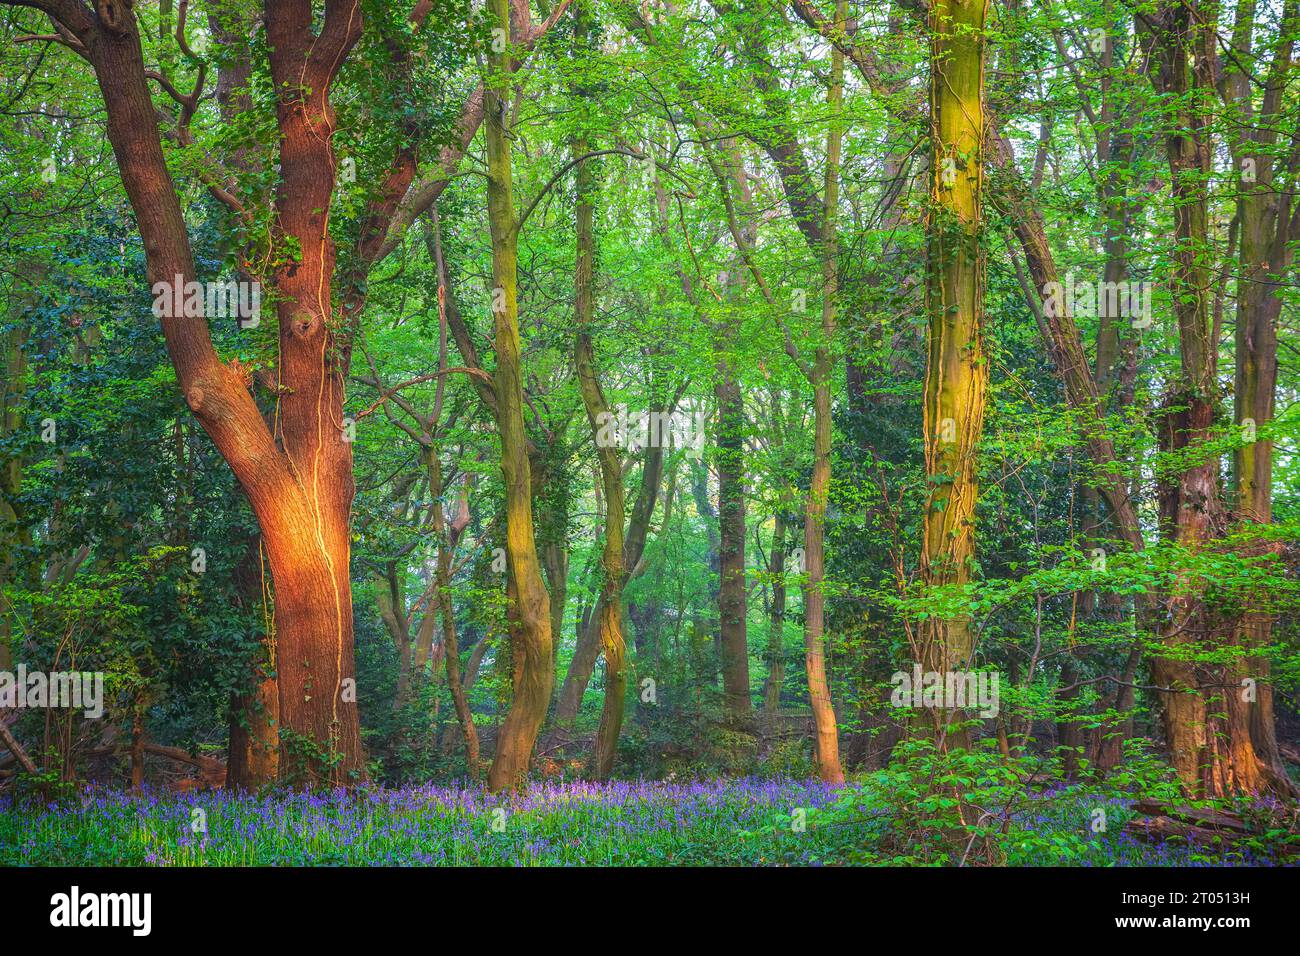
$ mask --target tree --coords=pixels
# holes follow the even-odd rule
[[[920,560],[922,579],[928,587],[960,590],[971,579],[975,555],[975,510],[977,498],[977,447],[982,429],[989,371],[983,354],[982,325],[985,277],[983,217],[985,120],[984,95],[985,3],[936,2],[930,8],[930,208],[926,289],[928,358],[923,391],[926,477],[929,486]],[[916,656],[924,671],[944,674],[969,669],[976,655],[967,611],[940,609],[921,623]],[[952,714],[933,713],[939,739],[963,740],[965,735],[948,729]]]

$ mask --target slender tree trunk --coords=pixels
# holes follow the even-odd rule
[[[381,617],[393,641],[398,657],[398,675],[396,691],[392,704],[394,710],[401,708],[408,699],[412,661],[412,651],[407,614],[405,592],[399,580],[396,564],[390,561],[383,574],[376,573],[373,577],[377,606]]]
[[[744,414],[741,390],[730,369],[724,361],[716,392],[720,411],[718,447],[720,571],[719,592],[719,633],[725,708],[728,719],[734,722],[745,722],[752,712],[749,690],[747,635],[747,591],[745,573],[745,515],[743,458],[744,454],[743,438]]]
[[[538,561],[531,498],[531,474],[523,417],[523,393],[520,338],[517,308],[517,256],[518,224],[514,207],[510,143],[506,128],[507,116],[506,81],[511,53],[507,50],[491,55],[492,82],[487,85],[485,110],[488,171],[488,209],[493,258],[496,369],[494,379],[506,505],[506,532],[508,617],[513,664],[513,700],[498,737],[496,753],[488,777],[488,788],[494,792],[519,785],[527,773],[536,739],[548,705],[553,681],[550,604]],[[510,0],[489,0],[489,17],[510,35]]]
[[[569,566],[569,556],[563,540],[548,540],[540,546],[540,555],[550,598],[550,618],[552,635],[562,634],[567,600],[567,581]],[[552,641],[552,670],[558,672],[558,655],[560,642],[557,638]]]
[[[262,677],[249,692],[233,701],[229,735],[226,787],[233,790],[256,791],[272,783],[278,778],[279,762],[279,695],[277,683],[273,677]]]
[[[1131,128],[1137,115],[1130,99],[1119,95],[1127,90],[1131,77],[1117,78],[1114,72],[1118,40],[1107,34],[1102,54],[1102,102],[1097,134],[1098,165],[1106,170],[1098,183],[1098,197],[1103,217],[1104,281],[1113,289],[1128,280],[1128,237],[1132,221],[1130,190],[1135,152]],[[1122,336],[1122,318],[1117,309],[1102,309],[1096,341],[1095,381],[1100,408],[1112,413],[1128,404],[1116,393],[1122,359],[1135,351],[1135,339]],[[1117,766],[1123,756],[1123,743],[1132,732],[1132,718],[1124,715],[1116,720],[1105,719],[1093,735],[1094,766],[1103,773]],[[1101,495],[1090,483],[1082,490],[1087,526],[1084,540],[1102,547],[1106,516]],[[1135,703],[1134,682],[1141,655],[1130,652],[1127,659],[1135,666],[1130,674],[1127,666],[1109,699],[1104,698],[1101,707],[1129,715]],[[1118,620],[1124,612],[1120,597],[1102,592],[1090,595],[1092,611],[1109,620]],[[1076,722],[1067,723],[1065,746],[1073,748],[1082,744],[1085,734]],[[1068,676],[1063,670],[1062,681],[1067,684],[1075,682],[1079,675],[1071,654]],[[1066,754],[1066,776],[1076,773],[1074,749]],[[1132,614],[1145,614],[1146,606],[1140,601],[1132,608]]]
[[[575,318],[577,329],[575,344],[575,369],[598,460],[605,507],[605,532],[601,566],[602,584],[596,623],[606,664],[604,701],[593,763],[597,780],[606,780],[612,771],[624,714],[627,678],[622,593],[625,579],[624,552],[625,497],[621,457],[616,446],[601,443],[600,436],[611,413],[599,381],[591,330],[594,323],[595,246],[593,225],[596,184],[590,161],[579,161],[576,176],[576,221]],[[580,12],[575,25],[575,45],[589,48],[589,22]],[[588,141],[581,134],[573,140],[572,151],[576,160],[590,151]]]
[[[772,595],[769,619],[768,654],[768,673],[764,688],[764,715],[773,719],[779,712],[781,687],[784,681],[785,669],[784,640],[783,642],[787,598],[785,579],[785,564],[788,559],[786,540],[786,517],[779,507],[775,516],[769,570],[772,577]]]
[[[739,330],[739,311],[735,300],[744,286],[743,246],[752,246],[757,217],[748,214],[752,204],[738,144],[733,140],[723,144],[728,171],[719,183],[725,193],[728,180],[735,184],[738,202],[744,208],[737,244],[737,256],[725,279],[729,312],[715,330],[716,375],[715,396],[718,409],[717,442],[719,573],[718,607],[719,615],[718,640],[725,714],[730,724],[745,724],[753,714],[750,693],[747,634],[747,589],[745,559],[746,531],[746,508],[744,480],[746,420],[744,398],[732,353]]]
[[[144,706],[142,702],[137,701],[133,711],[131,745],[131,760],[130,767],[131,791],[138,793],[142,791],[144,783],[144,747],[145,743],[144,714]]]
[[[441,462],[435,447],[425,449],[426,469],[429,475],[430,497],[432,501],[432,529],[438,542],[436,578],[434,597],[442,624],[443,655],[448,683],[457,717],[465,740],[467,765],[472,779],[479,778],[479,740],[472,712],[469,706],[466,687],[462,686],[457,629],[450,591],[452,551],[455,545],[452,531],[448,528],[441,501],[443,480]],[[429,619],[434,616],[435,608],[431,605],[427,613]]]
[[[26,527],[18,499],[22,489],[23,459],[16,451],[8,453],[0,461],[0,582],[12,583],[29,578],[30,570],[20,571],[19,553],[32,542],[30,530]],[[20,405],[26,371],[26,332],[21,325],[15,324],[7,331],[0,334],[0,340],[3,344],[4,377],[0,384],[0,438],[8,448],[10,438],[16,433],[22,420]],[[7,671],[12,668],[13,613],[4,595],[0,592],[0,670]]]
[[[807,573],[804,600],[805,659],[810,701],[814,720],[817,767],[823,781],[837,784],[845,782],[839,755],[837,723],[827,679],[825,661],[825,595],[823,591],[825,563],[825,515],[830,490],[832,442],[831,393],[834,364],[831,349],[836,333],[836,299],[838,292],[838,246],[837,235],[838,179],[842,139],[840,115],[843,86],[843,56],[837,49],[832,51],[832,75],[828,99],[832,111],[831,127],[827,137],[827,153],[824,196],[822,334],[815,351],[811,382],[814,392],[814,458],[805,515],[805,556]],[[845,18],[845,0],[839,0],[836,10],[837,23],[842,26]]]
[[[621,467],[616,450],[598,447],[606,507],[605,538],[602,560],[602,591],[593,623],[600,636],[600,646],[606,660],[604,705],[596,743],[595,772],[596,779],[607,779],[613,767],[624,712],[627,680],[626,648],[623,628],[622,593],[625,572],[623,562],[624,543],[623,539],[624,509]],[[577,373],[594,436],[600,429],[597,416],[608,411],[596,377],[590,332],[579,330],[576,354]],[[581,282],[585,268],[580,264],[578,274]]]
[[[554,718],[558,726],[570,725],[576,718],[602,646],[599,625],[605,614],[605,598],[603,589],[593,611],[578,616],[575,652],[558,696]],[[624,549],[622,564],[625,577],[641,562],[647,542],[650,522],[654,513],[663,476],[664,448],[660,443],[645,450],[640,484],[625,533],[620,532]],[[656,403],[651,409],[651,415],[663,411]]]

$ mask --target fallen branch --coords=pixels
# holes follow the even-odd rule
[[[28,774],[37,775],[39,772],[37,767],[13,735],[4,721],[0,719],[0,740],[21,765]]]
[[[1199,847],[1219,850],[1232,849],[1244,841],[1262,836],[1261,832],[1236,815],[1214,810],[1190,807],[1175,807],[1149,799],[1136,802],[1132,808],[1143,815],[1125,824],[1125,832],[1145,842],[1161,843],[1174,838]],[[1280,858],[1293,859],[1300,853],[1299,847],[1283,847],[1279,844]]]
[[[1132,809],[1139,813],[1154,817],[1164,817],[1183,824],[1207,829],[1247,834],[1251,832],[1251,828],[1238,816],[1209,809],[1186,807],[1173,807],[1151,799],[1145,799],[1133,804]]]
[[[202,783],[210,787],[220,787],[224,785],[227,772],[227,764],[216,758],[192,754],[180,748],[161,745],[145,741],[141,747],[144,753],[162,757],[199,769]],[[111,746],[97,748],[89,752],[88,756],[100,756],[119,753],[118,748]]]

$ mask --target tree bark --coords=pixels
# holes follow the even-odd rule
[[[725,716],[729,723],[742,726],[752,717],[747,644],[747,586],[745,569],[746,509],[744,480],[746,419],[743,393],[731,351],[739,333],[739,311],[734,300],[745,285],[743,262],[747,247],[752,247],[756,217],[748,213],[753,204],[737,141],[729,140],[722,143],[722,162],[726,167],[726,175],[719,177],[725,200],[727,189],[735,189],[737,203],[742,207],[735,259],[723,282],[728,306],[726,317],[715,328],[714,350],[716,355],[714,392],[718,411],[716,434],[718,490],[719,583],[718,587],[719,647]]]
[[[804,591],[804,621],[806,673],[815,731],[816,758],[819,775],[827,783],[842,784],[845,778],[839,760],[838,729],[826,673],[824,637],[825,623],[825,516],[830,489],[832,444],[831,394],[834,365],[831,349],[836,333],[836,301],[839,287],[837,227],[839,168],[842,141],[841,114],[843,86],[843,53],[833,48],[831,81],[828,98],[832,116],[828,133],[824,196],[822,265],[823,275],[821,336],[815,350],[811,381],[814,394],[814,458],[805,514],[805,556],[807,573]],[[842,29],[846,13],[845,0],[837,0],[836,22]]]
[[[1180,375],[1168,394],[1160,424],[1161,450],[1186,455],[1211,442],[1218,403],[1216,330],[1210,322],[1209,216],[1207,184],[1211,168],[1211,132],[1203,98],[1213,87],[1218,37],[1196,0],[1177,0],[1161,4],[1149,25],[1156,67],[1152,75],[1157,90],[1178,104],[1165,136],[1175,225],[1172,278],[1173,307],[1180,344]],[[1174,769],[1190,792],[1212,796],[1259,791],[1263,773],[1254,750],[1239,681],[1240,661],[1222,665],[1202,665],[1187,655],[1221,644],[1225,636],[1199,589],[1179,587],[1168,597],[1168,618],[1162,630],[1162,645],[1175,653],[1156,655],[1152,662],[1153,678],[1168,690],[1163,697],[1163,723]],[[1226,515],[1219,489],[1219,456],[1208,449],[1192,457],[1174,480],[1160,483],[1161,525],[1167,537],[1190,554],[1208,548],[1224,526]]]
[[[987,0],[935,0],[930,9],[931,210],[927,233],[927,365],[923,388],[925,468],[929,492],[925,512],[920,564],[921,577],[928,588],[959,588],[970,580],[975,558],[975,511],[977,495],[977,445],[982,431],[988,376],[981,343],[985,270],[983,247],[984,47]],[[930,616],[919,625],[919,661],[924,671],[951,672],[970,668],[975,651],[966,613]],[[955,715],[950,711],[932,713],[937,734],[946,745],[964,746],[965,736],[948,730]]]
[[[506,127],[510,51],[506,49],[490,56],[491,77],[486,90],[486,135],[488,170],[488,210],[493,262],[496,366],[494,380],[506,502],[506,533],[508,618],[513,665],[513,699],[498,737],[497,748],[488,778],[489,789],[494,792],[521,784],[530,764],[537,735],[548,707],[553,679],[549,597],[542,579],[535,537],[531,497],[531,476],[523,417],[523,392],[517,300],[517,258],[518,224],[514,206],[510,142]],[[510,0],[489,0],[488,16],[510,35]]]
[[[580,158],[589,153],[589,143],[583,134],[572,139],[572,154],[578,161],[576,178],[575,353],[575,371],[591,431],[599,467],[605,507],[605,531],[601,565],[602,583],[596,623],[606,664],[604,701],[594,757],[594,775],[597,780],[607,780],[613,768],[624,714],[627,681],[626,648],[623,618],[625,496],[622,459],[616,446],[601,441],[602,424],[612,416],[598,376],[592,332],[595,316],[595,244],[593,224],[596,184],[591,162]],[[590,49],[589,20],[582,12],[575,21],[575,47]],[[579,89],[576,94],[584,97],[587,91]]]
[[[785,565],[788,559],[786,541],[786,519],[784,513],[778,508],[774,521],[769,570],[772,577],[772,595],[769,616],[768,655],[768,673],[764,687],[764,714],[770,719],[779,713],[781,687],[784,681],[785,668],[784,645],[783,641],[787,599],[785,579]]]
[[[351,455],[338,430],[346,356],[335,355],[326,322],[329,311],[333,250],[325,217],[333,187],[332,114],[328,100],[329,84],[361,32],[356,0],[327,1],[319,36],[311,35],[312,4],[299,0],[268,5],[266,16],[278,100],[282,177],[276,198],[277,242],[295,241],[302,260],[281,266],[275,273],[281,345],[280,379],[286,390],[280,412],[282,452],[249,393],[250,376],[237,362],[223,363],[214,351],[206,322],[175,314],[160,317],[166,344],[186,401],[236,475],[262,528],[276,593],[275,622],[280,654],[281,744],[294,743],[280,769],[301,780],[346,784],[361,778],[364,768],[355,701],[344,699],[344,682],[353,676],[351,597],[348,579],[348,512],[352,494]],[[147,86],[138,23],[129,3],[103,2],[97,15],[79,3],[52,2],[40,5],[81,43],[95,70],[106,110],[108,135],[145,246],[147,280],[155,292],[197,279],[181,204],[162,152],[157,116]]]
[[[1235,359],[1234,424],[1241,430],[1242,440],[1233,452],[1232,489],[1236,520],[1242,524],[1272,524],[1273,443],[1266,434],[1274,415],[1278,370],[1278,323],[1282,303],[1277,294],[1293,262],[1291,195],[1275,183],[1274,163],[1269,148],[1276,144],[1288,66],[1292,58],[1298,10],[1295,0],[1284,5],[1278,37],[1258,114],[1254,108],[1251,82],[1242,65],[1251,58],[1255,5],[1241,3],[1232,40],[1233,58],[1227,59],[1221,89],[1225,100],[1241,120],[1242,140],[1232,145],[1233,164],[1239,180],[1238,225],[1240,238],[1234,349]],[[1246,659],[1241,672],[1254,679],[1256,698],[1248,709],[1249,733],[1259,762],[1262,785],[1280,795],[1294,795],[1296,789],[1287,776],[1277,739],[1270,661],[1265,655]],[[1272,615],[1245,611],[1236,625],[1235,643],[1246,650],[1268,647],[1272,639]]]
[[[570,725],[579,713],[582,700],[601,649],[599,622],[605,613],[603,589],[595,608],[589,615],[579,615],[575,652],[558,696],[554,717],[556,725]],[[621,533],[624,550],[622,565],[625,575],[640,564],[647,542],[650,522],[654,514],[663,473],[664,449],[661,445],[645,449],[640,483],[625,534]],[[651,409],[652,414],[663,410],[656,406]]]
[[[441,618],[443,654],[447,679],[457,717],[466,745],[466,758],[471,779],[478,779],[480,773],[479,762],[479,740],[473,715],[468,702],[467,688],[463,686],[460,670],[458,635],[450,591],[451,564],[456,532],[448,527],[441,501],[443,481],[441,463],[436,448],[427,448],[425,452],[426,467],[428,472],[432,505],[432,529],[438,542],[436,581],[433,601]],[[431,619],[436,609],[431,605],[427,613]]]

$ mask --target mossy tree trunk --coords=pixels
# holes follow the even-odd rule
[[[511,52],[507,43],[492,52],[485,92],[485,123],[488,169],[488,210],[493,270],[492,306],[494,319],[496,364],[494,386],[502,471],[505,489],[508,620],[512,658],[513,698],[498,737],[496,752],[487,780],[493,792],[519,785],[528,771],[536,739],[549,702],[553,682],[550,601],[542,577],[535,536],[531,491],[531,472],[523,416],[522,362],[517,299],[517,260],[518,224],[513,197],[512,165],[507,120]],[[510,36],[510,0],[491,0],[487,9],[492,22]]]
[[[923,419],[928,496],[923,521],[920,572],[927,589],[958,588],[970,581],[975,560],[975,511],[977,495],[978,446],[985,412],[988,372],[981,339],[985,274],[983,239],[984,53],[987,0],[939,0],[930,7],[930,70],[931,200],[927,233],[927,366],[923,386]],[[928,616],[918,628],[918,659],[924,671],[951,672],[970,668],[975,652],[967,613],[959,612]],[[965,737],[948,730],[955,713],[938,710],[932,715],[939,738],[947,745],[960,745]]]

